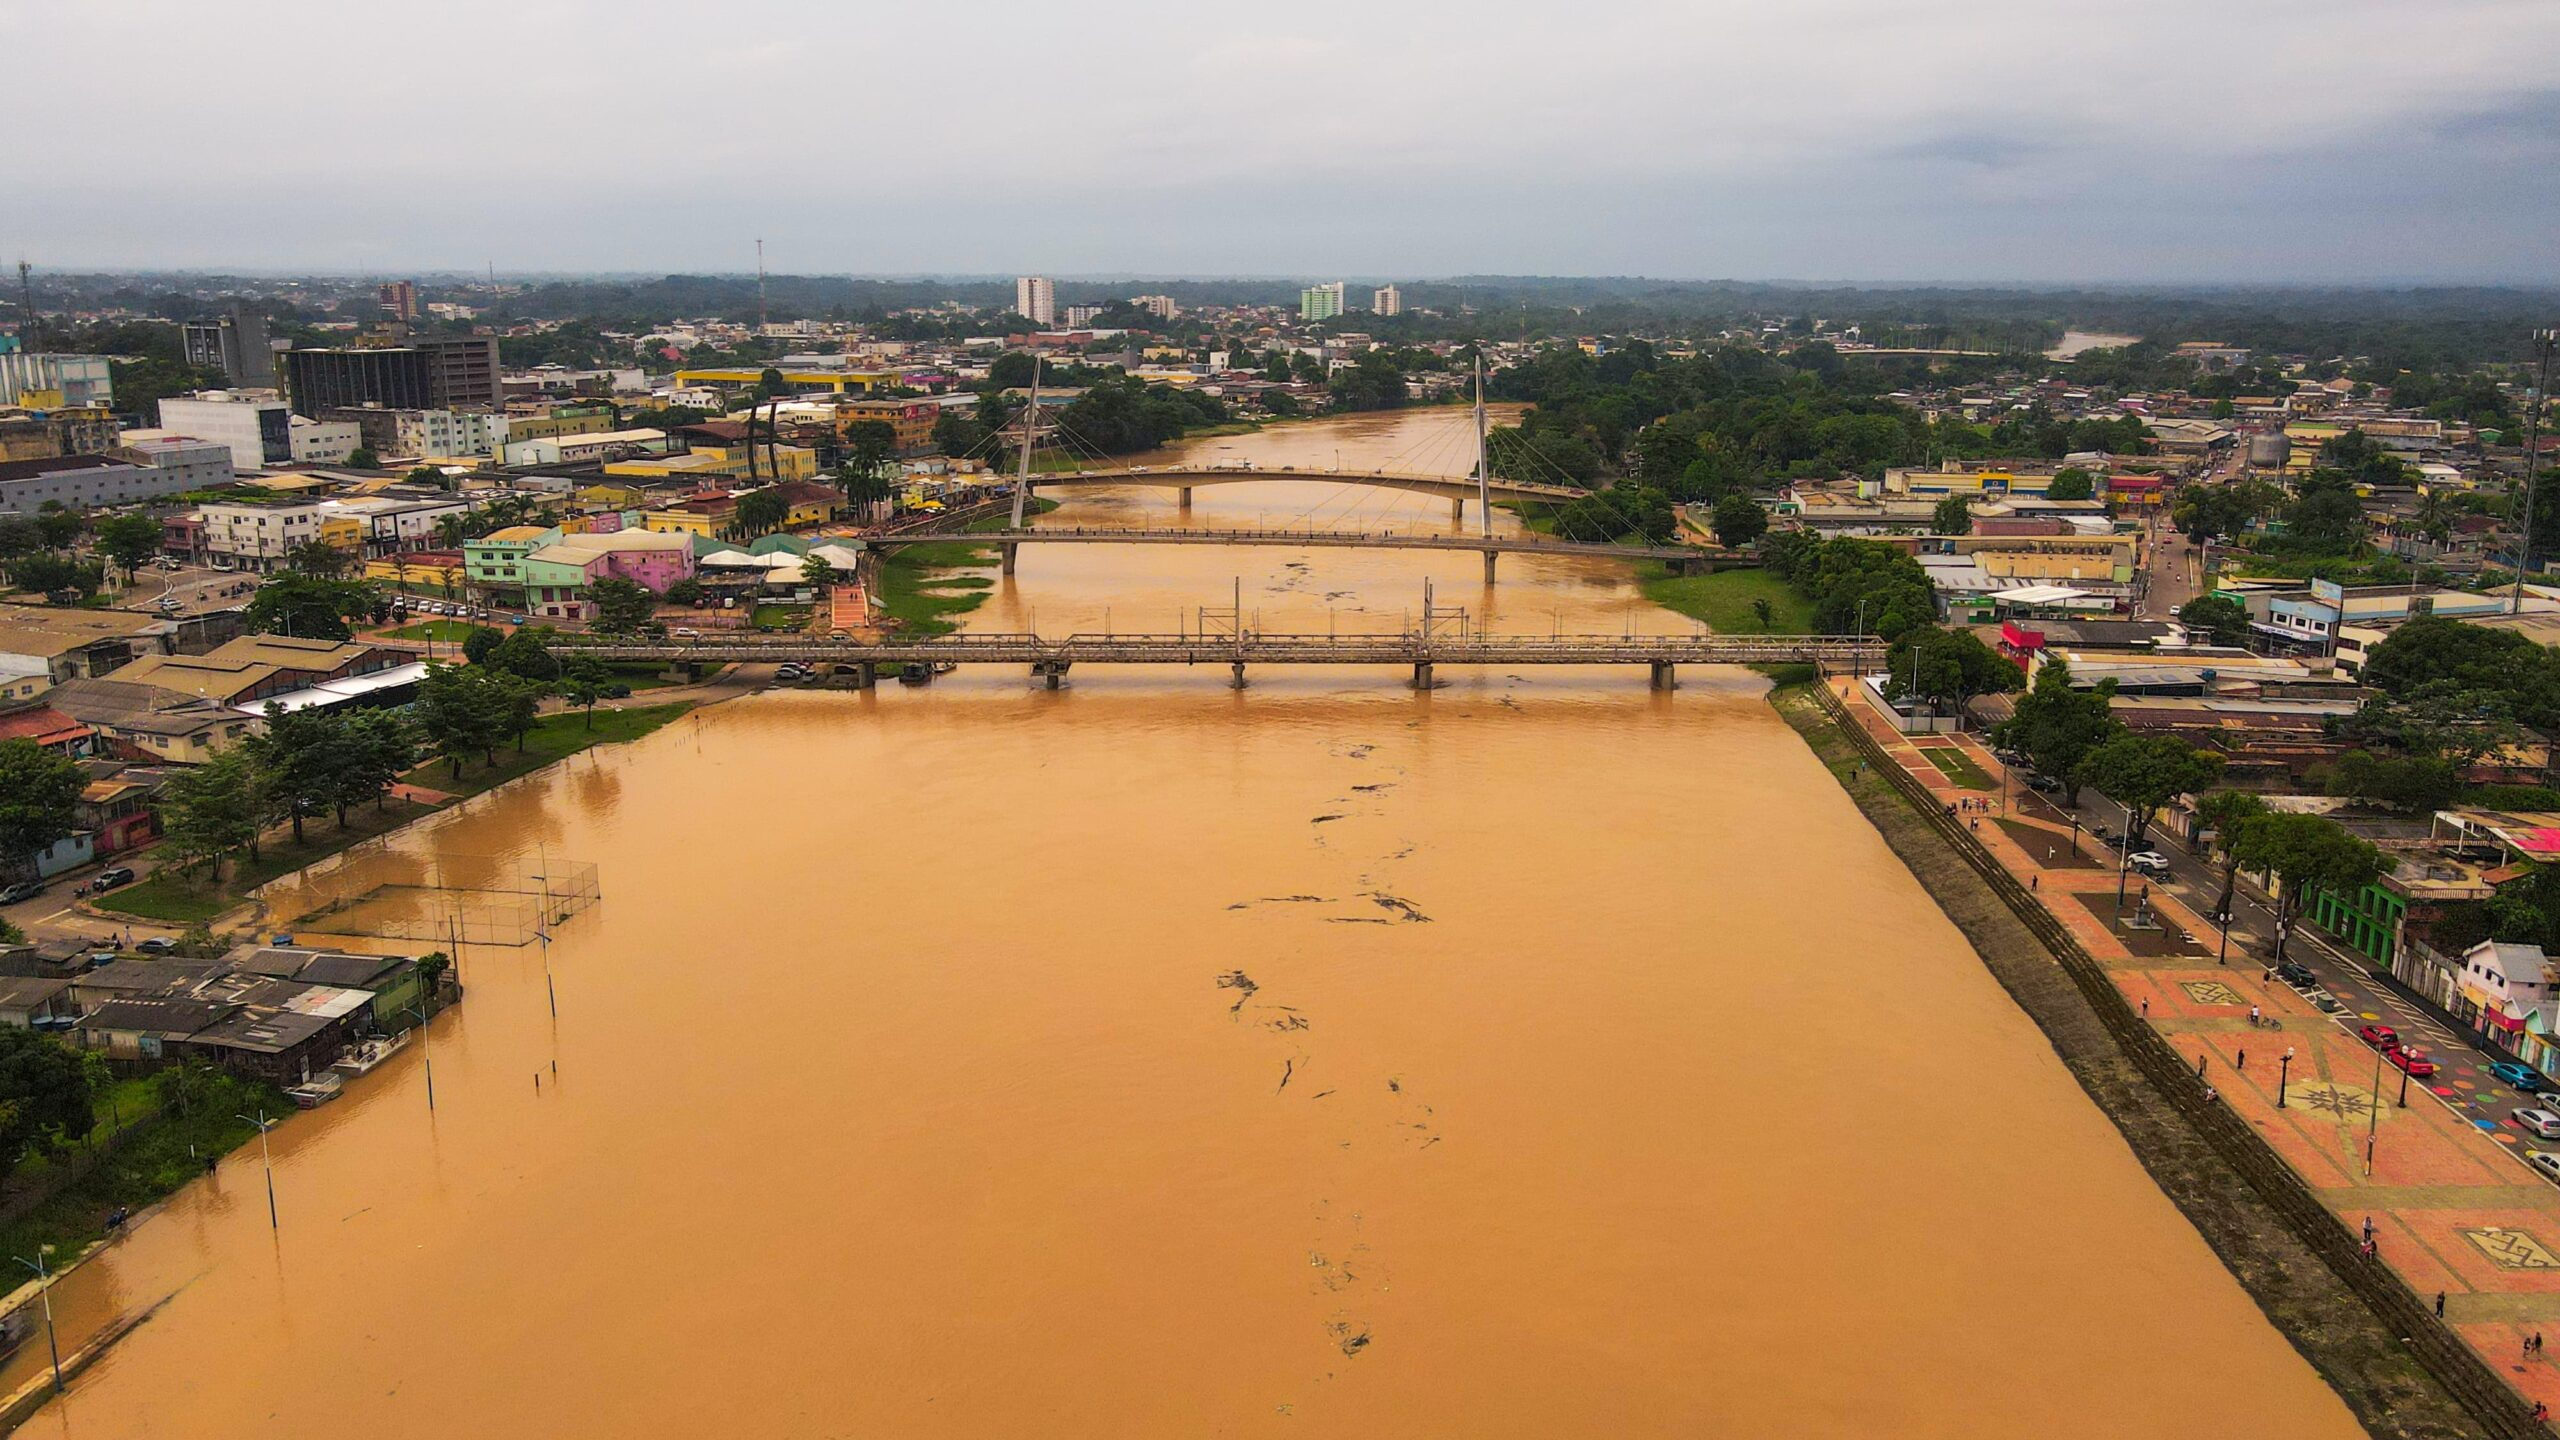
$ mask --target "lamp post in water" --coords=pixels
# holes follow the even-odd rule
[[[38,1246],[38,1258],[31,1262],[20,1256],[20,1263],[27,1265],[39,1275],[41,1299],[50,1354],[54,1389],[57,1394],[63,1389],[60,1356],[53,1314],[50,1303],[50,1269],[44,1262],[55,1247],[49,1243]]]
[[[427,1103],[431,1113],[435,1108],[435,1095],[431,1052],[428,1048],[429,1037],[427,1033],[428,1015],[422,1006],[406,1007],[406,1013],[416,1016],[418,1023],[418,1034],[425,1071],[425,1086]]]
[[[261,1137],[262,1153],[262,1164],[270,1208],[271,1230],[280,1230],[280,1220],[278,1214],[272,1172],[272,1158],[267,1133],[273,1122],[266,1116],[262,1107],[255,1117],[239,1113],[238,1118],[257,1126]]]

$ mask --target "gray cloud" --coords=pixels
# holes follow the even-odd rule
[[[1796,0],[1792,3],[1352,4],[1329,0],[1259,10],[1106,0],[1063,6],[992,0],[906,7],[796,0],[706,6],[458,0],[423,11],[286,0],[140,0],[79,6],[0,0],[0,54],[66,57],[15,69],[17,112],[58,117],[60,142],[101,163],[21,166],[0,181],[0,246],[63,269],[123,265],[743,269],[760,234],[779,268],[808,271],[1545,272],[1893,279],[2551,279],[2560,8],[2537,0],[2153,0],[2115,7],[2022,0]]]

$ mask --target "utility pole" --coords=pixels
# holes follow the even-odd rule
[[[2540,371],[2524,399],[2524,538],[2516,543],[2516,586],[2506,599],[2506,613],[2520,616],[2524,610],[2524,572],[2534,568],[2534,471],[2542,462],[2542,404],[2552,393],[2552,341],[2560,337],[2560,331],[2534,331],[2534,351]]]
[[[22,257],[17,266],[21,287],[21,319],[19,329],[19,349],[25,353],[33,353],[36,345],[35,326],[35,314],[32,302],[31,267],[28,261]]]

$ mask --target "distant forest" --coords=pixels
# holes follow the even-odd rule
[[[2127,334],[2161,343],[2203,339],[2315,358],[2370,356],[2394,369],[2441,370],[2519,359],[2528,333],[2560,312],[2560,290],[2516,287],[2120,287],[1872,286],[1489,275],[1397,280],[1409,309],[1441,312],[1387,323],[1355,310],[1344,321],[1404,341],[1482,336],[1499,339],[1594,333],[1672,338],[1780,324],[1795,332],[1857,324],[1872,343],[2030,354],[2052,346],[2067,329]],[[470,303],[491,320],[585,320],[600,328],[634,329],[682,317],[754,318],[758,309],[753,275],[596,276],[516,280],[521,289],[495,297],[471,275],[420,273],[422,297]],[[246,296],[287,324],[316,319],[336,300],[368,298],[370,278],[235,276],[175,272],[79,275],[40,273],[34,290],[38,309],[123,306],[174,319],[210,312],[228,295]],[[952,303],[1001,314],[1014,298],[1011,277],[891,277],[773,275],[764,287],[770,317],[876,320],[889,312]],[[1130,278],[1057,281],[1060,304],[1100,303],[1142,293],[1167,294],[1184,304],[1294,305],[1301,282],[1282,279],[1166,280]],[[1349,288],[1356,307],[1373,281],[1355,279]]]

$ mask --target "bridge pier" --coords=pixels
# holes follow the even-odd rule
[[[1496,580],[1496,564],[1499,552],[1491,550],[1483,551],[1484,565],[1484,583],[1491,586]]]
[[[1677,689],[1676,674],[1676,666],[1674,662],[1657,660],[1650,663],[1650,688],[1655,691],[1667,692]]]
[[[1000,573],[1009,577],[1016,573],[1019,544],[1012,542],[1000,544],[1001,559],[1000,564]]]
[[[1063,681],[1071,666],[1070,662],[1062,660],[1043,660],[1032,663],[1031,673],[1044,679],[1046,688],[1053,691],[1062,688]]]
[[[1231,663],[1231,688],[1240,690],[1246,688],[1245,665],[1241,660]]]
[[[1418,690],[1429,690],[1434,688],[1434,667],[1431,661],[1419,661],[1414,664],[1412,686]]]
[[[1191,510],[1193,497],[1193,487],[1186,485],[1178,488],[1178,508],[1183,511]]]
[[[1452,522],[1463,522],[1465,501],[1463,497],[1452,497]]]

